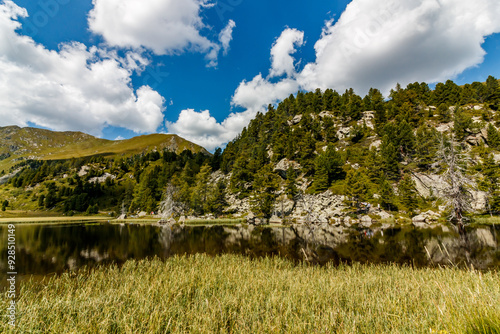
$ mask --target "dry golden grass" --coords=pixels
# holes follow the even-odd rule
[[[226,255],[215,257],[198,255],[190,257],[174,257],[164,261],[157,260],[129,261],[122,267],[110,266],[51,278],[44,282],[21,282],[16,331],[8,328],[6,322],[0,323],[0,332],[11,333],[465,333],[498,333],[500,329],[500,275],[496,272],[484,273],[454,269],[417,269],[395,266],[319,266],[297,265],[281,258],[266,258],[252,260],[242,256]],[[0,300],[0,309],[6,310],[7,301],[3,295]]]

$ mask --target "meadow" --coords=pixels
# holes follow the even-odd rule
[[[188,257],[173,257],[163,261],[156,259],[126,262],[123,266],[108,266],[50,277],[42,281],[29,281],[20,283],[17,324],[16,330],[9,328],[4,320],[0,324],[0,332],[5,333],[500,333],[500,274],[494,271],[482,272],[452,268],[433,268],[417,269],[392,265],[365,265],[315,266],[294,263],[277,257],[255,259],[234,255],[216,256],[196,255]],[[2,312],[7,308],[7,297],[2,293],[0,304]]]

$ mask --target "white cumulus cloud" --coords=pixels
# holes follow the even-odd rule
[[[275,103],[289,96],[291,92],[295,92],[299,89],[296,81],[292,79],[284,80],[276,83],[272,83],[263,78],[260,73],[251,81],[247,82],[245,81],[240,84],[233,97],[233,104],[245,108],[245,112],[231,113],[223,122],[218,123],[215,118],[211,116],[208,110],[197,112],[192,109],[183,110],[176,122],[166,122],[166,127],[170,133],[175,133],[210,150],[220,147],[235,138],[241,131],[256,115],[260,111],[264,111],[269,103]]]
[[[403,85],[417,81],[432,83],[452,78],[467,69],[483,62],[485,54],[482,44],[487,36],[500,31],[500,3],[496,0],[410,0],[390,1],[352,0],[335,24],[332,20],[326,23],[321,36],[315,44],[316,60],[304,66],[303,70],[297,71],[297,62],[292,55],[304,44],[304,33],[295,29],[286,28],[271,49],[271,65],[267,79],[260,74],[249,81],[242,81],[233,95],[232,105],[247,110],[241,113],[233,113],[224,121],[217,125],[227,129],[231,123],[231,130],[237,133],[254,117],[257,111],[265,111],[268,104],[276,103],[300,89],[309,90],[332,88],[341,91],[353,87],[358,94],[364,94],[372,87],[378,88],[387,94],[398,82]],[[223,136],[215,135],[216,142],[225,143]],[[284,75],[278,82],[272,80]]]
[[[500,31],[500,3],[496,0],[415,0],[387,1],[353,0],[336,23],[327,23],[322,35],[315,45],[316,61],[305,66],[298,79],[303,88],[309,90],[317,88],[334,88],[340,91],[352,87],[360,94],[366,93],[370,87],[377,87],[386,93],[398,83],[405,85],[414,81],[436,82],[452,78],[465,70],[482,62],[485,54],[481,46],[486,36]]]
[[[59,51],[48,50],[44,46],[37,44],[29,37],[20,35],[15,31],[21,27],[16,18],[28,16],[27,11],[10,1],[5,1],[0,6],[0,125],[16,125],[26,126],[29,122],[55,130],[80,130],[99,136],[103,128],[109,125],[127,128],[139,133],[155,131],[163,122],[164,99],[147,85],[134,90],[131,83],[131,76],[134,71],[142,71],[149,61],[137,53],[129,52],[123,57],[118,57],[116,53],[94,47],[88,48],[79,42],[61,44]]]
[[[291,76],[295,74],[295,59],[291,56],[296,52],[296,48],[302,46],[304,42],[304,32],[294,29],[286,28],[274,44],[271,50],[271,58],[272,62],[270,74],[271,77],[280,76],[286,74],[287,76]]]
[[[227,52],[235,23],[231,20],[219,37],[220,43],[213,41],[204,35],[202,31],[211,29],[203,21],[201,13],[204,8],[214,6],[207,0],[93,0],[93,8],[90,12],[88,21],[90,30],[96,34],[102,35],[107,43],[111,46],[136,49],[146,48],[158,55],[173,55],[180,54],[186,51],[204,53],[209,62],[208,66],[217,67],[217,58],[221,47]]]
[[[229,49],[230,42],[231,42],[233,38],[232,36],[233,30],[236,26],[235,22],[233,20],[229,20],[229,21],[225,28],[220,32],[219,37],[219,41],[221,44],[223,50],[223,54],[226,55]]]

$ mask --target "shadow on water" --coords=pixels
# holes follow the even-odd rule
[[[417,267],[441,265],[473,265],[476,269],[500,268],[500,252],[497,241],[500,237],[500,229],[486,228],[469,231],[469,241],[467,246],[457,234],[440,228],[423,230],[410,227],[372,230],[326,226],[310,228],[303,226],[284,227],[248,226],[164,226],[112,224],[74,224],[69,225],[17,225],[16,230],[16,269],[19,275],[44,275],[78,269],[83,266],[92,267],[98,264],[121,264],[130,259],[143,259],[155,256],[164,259],[174,255],[187,255],[201,253],[212,255],[227,253],[243,254],[250,257],[281,256],[297,262],[305,260],[316,264],[361,262],[366,263],[392,263],[413,265]],[[7,226],[0,226],[0,275],[7,273]]]

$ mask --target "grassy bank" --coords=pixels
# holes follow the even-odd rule
[[[0,218],[0,224],[21,223],[25,224],[32,223],[79,223],[86,222],[103,221],[107,221],[111,219],[109,217],[97,216],[59,216],[57,217],[27,217],[5,218]]]
[[[175,257],[168,260],[129,261],[122,268],[112,267],[54,277],[43,283],[31,282],[22,283],[18,303],[17,331],[11,331],[3,320],[0,324],[0,332],[13,333],[238,333],[395,333],[499,333],[500,327],[500,273],[482,273],[449,269],[415,269],[393,266],[365,266],[315,267],[303,265],[298,266],[279,258],[252,260],[241,256],[227,255],[213,258],[203,255],[192,257]],[[0,308],[6,311],[7,303],[4,293],[0,300]],[[480,331],[481,326],[497,331]]]

